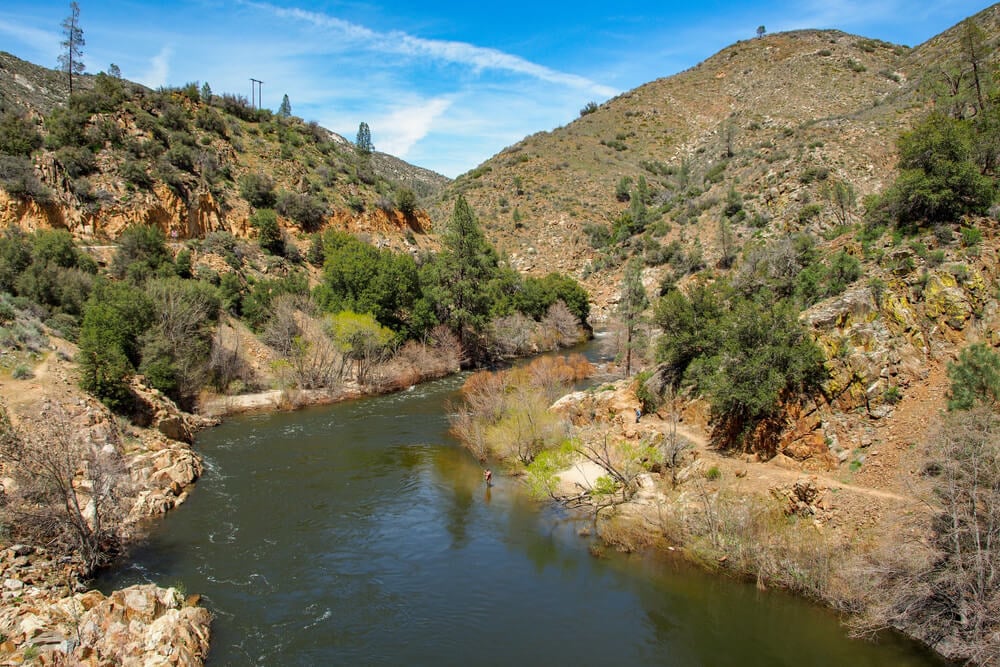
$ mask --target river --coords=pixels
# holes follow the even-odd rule
[[[651,555],[593,557],[580,530],[588,522],[549,505],[528,500],[517,482],[496,474],[493,489],[484,488],[480,466],[448,436],[446,408],[463,380],[454,376],[395,394],[293,412],[237,417],[199,435],[197,445],[207,469],[187,503],[158,523],[127,565],[106,573],[97,584],[103,591],[149,581],[199,594],[215,616],[209,665],[731,665],[927,666],[945,664],[912,643],[892,635],[873,643],[851,639],[832,613],[792,596],[709,575],[674,559]]]

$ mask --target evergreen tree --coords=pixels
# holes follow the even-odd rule
[[[367,155],[374,151],[374,147],[372,143],[370,128],[366,122],[360,122],[356,140],[356,148],[361,153]]]
[[[116,79],[121,79],[121,72],[119,67],[115,63],[111,63],[108,69],[108,75]]]
[[[200,91],[200,95],[203,102],[207,104],[211,103],[212,93],[212,89],[207,81],[203,83]]]
[[[82,54],[81,48],[85,43],[82,30],[79,25],[79,7],[75,0],[70,5],[71,13],[62,23],[64,40],[60,42],[63,52],[58,56],[58,61],[62,70],[67,73],[69,82],[69,94],[73,94],[73,75],[84,73],[85,65],[81,60]]]
[[[948,396],[948,410],[969,410],[981,403],[994,409],[1000,402],[1000,355],[982,343],[975,343],[962,350],[957,363],[948,363],[948,374],[951,384]]]
[[[452,215],[442,236],[442,251],[422,267],[421,280],[425,300],[434,307],[438,319],[457,332],[463,346],[469,343],[469,334],[478,334],[485,326],[488,320],[491,304],[487,288],[490,282],[500,275],[499,258],[494,248],[489,244],[477,222],[472,209],[464,197],[458,196]]]
[[[291,116],[291,106],[289,98],[287,94],[285,94],[279,107],[278,114],[280,117],[287,118]]]

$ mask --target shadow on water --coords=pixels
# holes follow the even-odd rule
[[[197,447],[206,459],[206,473],[186,504],[153,528],[148,543],[135,550],[133,561],[99,580],[104,590],[150,581],[200,593],[215,616],[210,665],[584,664],[671,665],[939,665],[911,644],[891,636],[879,645],[850,640],[832,615],[800,600],[709,575],[655,556],[593,558],[578,531],[589,523],[558,508],[528,500],[517,481],[497,475],[491,488],[484,485],[481,467],[449,438],[443,407],[461,385],[463,377],[452,377],[392,395],[294,412],[236,418],[200,435]]]

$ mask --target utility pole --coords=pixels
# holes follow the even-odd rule
[[[258,109],[261,109],[261,89],[263,82],[254,78],[250,78],[251,84],[251,106]],[[255,104],[254,95],[256,89],[256,102]]]

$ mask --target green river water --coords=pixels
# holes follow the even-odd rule
[[[944,664],[915,645],[892,635],[873,643],[850,639],[834,614],[792,596],[709,575],[678,561],[650,555],[593,557],[579,532],[588,522],[549,505],[528,500],[517,482],[497,474],[493,488],[484,488],[480,466],[448,436],[446,408],[464,378],[456,377],[425,384],[401,393],[300,411],[233,418],[199,436],[196,449],[205,457],[206,471],[187,503],[155,526],[149,539],[122,568],[107,573],[98,583],[103,590],[150,581],[200,594],[215,616],[209,665],[671,665],[908,666]]]

